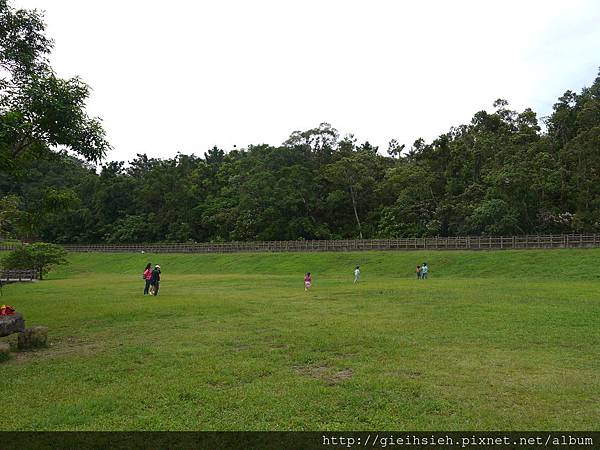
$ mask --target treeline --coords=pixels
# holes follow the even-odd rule
[[[3,216],[5,233],[15,237],[65,243],[108,243],[276,240],[469,235],[502,235],[543,233],[600,232],[600,78],[577,94],[569,91],[557,100],[551,115],[540,122],[532,110],[514,111],[501,99],[494,104],[495,112],[477,112],[469,124],[458,126],[429,143],[418,139],[409,150],[392,140],[385,156],[367,142],[360,144],[351,136],[341,137],[328,123],[304,132],[294,132],[282,146],[259,145],[227,152],[214,147],[201,157],[180,154],[172,159],[152,159],[143,154],[128,163],[110,161],[97,172],[95,167],[64,154],[34,161],[26,173],[4,174],[0,180],[0,190],[5,212],[12,204],[15,213]]]

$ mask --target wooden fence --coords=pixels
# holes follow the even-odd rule
[[[38,279],[39,275],[37,271],[33,269],[29,269],[25,270],[0,270],[0,282],[9,282],[32,281]]]
[[[573,234],[571,235],[532,235],[501,237],[473,236],[384,239],[354,240],[316,240],[203,243],[147,244],[68,244],[63,246],[70,252],[100,252],[197,253],[292,252],[335,252],[377,250],[405,251],[410,250],[490,250],[513,249],[574,248],[587,248],[600,247],[600,234]],[[0,244],[0,250],[13,250],[15,244]]]

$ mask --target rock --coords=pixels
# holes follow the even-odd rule
[[[20,313],[16,313],[8,316],[0,316],[0,337],[7,336],[13,333],[22,332],[25,328],[25,323],[23,318]]]
[[[0,363],[9,359],[10,357],[10,346],[8,343],[4,342],[0,342]]]
[[[48,328],[41,326],[37,326],[33,327],[27,328],[22,332],[18,334],[18,348],[21,350],[29,349],[39,347],[43,347],[47,346],[47,336]]]

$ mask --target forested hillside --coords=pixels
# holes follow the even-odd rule
[[[304,132],[295,132],[281,146],[257,145],[241,150],[211,148],[203,156],[183,155],[163,160],[140,155],[132,162],[109,162],[99,169],[64,154],[33,160],[28,170],[20,173],[2,172],[0,179],[0,194],[5,212],[13,208],[13,213],[1,215],[5,236],[60,242],[126,242],[264,240],[349,238],[581,232],[600,232],[600,75],[591,86],[578,93],[569,91],[557,100],[551,115],[540,120],[532,110],[512,111],[504,100],[494,102],[494,112],[477,111],[469,124],[458,126],[429,143],[418,139],[409,149],[392,140],[388,149],[378,149],[367,142],[359,143],[351,136],[341,137],[328,123]]]

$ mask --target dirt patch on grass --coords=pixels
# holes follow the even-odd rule
[[[351,379],[353,375],[353,372],[349,369],[345,369],[335,373],[331,378],[332,383],[338,383],[345,380]]]
[[[319,379],[324,377],[322,376],[327,373],[330,368],[329,368],[327,364],[313,364],[315,365],[295,366],[294,367],[295,372],[303,376],[313,378]]]
[[[352,378],[353,374],[352,370],[348,369],[337,370],[336,368],[331,367],[326,363],[319,363],[315,364],[298,366],[294,366],[294,371],[298,374],[305,377],[324,381],[329,385],[335,385]]]
[[[11,353],[12,358],[11,362],[18,363],[24,363],[43,358],[58,358],[68,356],[73,356],[94,354],[101,350],[102,346],[98,343],[82,340],[72,336],[59,340],[50,341],[47,347]]]

